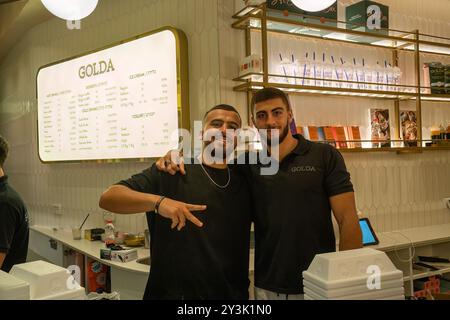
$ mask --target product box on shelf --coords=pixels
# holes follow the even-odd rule
[[[359,2],[352,5],[346,7],[346,22],[348,23],[347,28],[360,31],[376,33],[381,34],[388,35],[389,23],[389,7],[373,1],[364,0]]]
[[[419,146],[417,141],[418,137],[417,116],[416,111],[409,110],[409,111],[405,110],[401,112],[400,117],[400,121],[402,137],[404,141],[405,147],[415,147]]]
[[[254,73],[262,73],[262,60],[260,56],[256,54],[253,54],[241,60],[239,64],[239,76],[243,76]]]
[[[390,133],[390,118],[388,109],[370,109],[371,133],[372,147],[376,148],[379,147],[390,147],[391,134]]]
[[[429,63],[425,63],[423,67],[424,77],[424,87],[426,87],[425,93],[440,94],[445,94],[446,92],[447,81],[450,81],[450,79],[446,80],[447,72],[447,67],[439,62],[431,62]],[[448,87],[450,89],[450,82]]]

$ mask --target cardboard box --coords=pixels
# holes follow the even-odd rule
[[[260,56],[256,54],[255,54],[247,57],[246,57],[240,61],[239,66],[239,76],[242,76],[253,73],[262,73],[262,60]]]
[[[426,89],[425,93],[440,94],[445,94],[446,88],[446,82],[447,82],[446,78],[447,72],[446,67],[439,62],[432,62],[428,63],[425,63],[423,67],[424,75],[424,87],[431,87],[431,89]]]
[[[388,35],[388,31],[384,29],[389,29],[389,7],[376,2],[367,0],[364,0],[359,2],[352,5],[346,7],[346,16],[347,28],[360,31]]]
[[[101,241],[101,235],[105,233],[105,230],[100,228],[96,228],[98,229],[91,229],[85,230],[84,236],[86,240],[93,241]]]
[[[100,258],[106,260],[111,260],[111,250],[106,248],[102,249],[100,249]]]
[[[111,251],[111,261],[120,262],[124,262],[124,263],[132,261],[137,260],[138,256],[137,249],[128,249],[130,250]]]

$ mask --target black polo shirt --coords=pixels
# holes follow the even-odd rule
[[[7,176],[0,177],[0,252],[6,253],[6,257],[1,268],[2,271],[9,272],[13,265],[26,262],[28,247],[29,234],[28,215],[26,207],[23,201],[19,195],[7,182]]]
[[[147,214],[148,225],[150,233],[151,268],[144,299],[194,300],[220,300],[224,299],[239,300],[248,299],[249,280],[248,276],[251,216],[250,193],[246,179],[234,169],[230,170],[230,181],[227,188],[220,189],[210,179],[199,164],[186,165],[187,176],[173,176],[158,171],[155,166],[125,181],[118,183],[136,191],[166,196],[171,199],[191,204],[207,205],[206,212],[192,212],[204,224],[201,229],[188,221],[181,231],[171,230],[171,221],[153,212]],[[228,179],[228,170],[221,170],[203,166],[210,176],[218,185],[226,186]]]
[[[280,293],[291,294],[303,294],[302,271],[307,270],[315,255],[321,253],[332,252],[336,251],[336,245],[332,222],[331,209],[329,198],[344,193],[353,192],[353,187],[342,156],[335,148],[329,145],[311,142],[298,134],[298,145],[279,165],[279,170],[276,175],[264,176],[259,173],[263,165],[239,166],[245,169],[251,188],[255,212],[255,286],[264,289]]]

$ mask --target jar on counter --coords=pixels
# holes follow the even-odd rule
[[[434,129],[432,129],[431,132],[432,145],[434,146],[438,145],[440,138],[440,130]]]

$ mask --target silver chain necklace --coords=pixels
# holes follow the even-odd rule
[[[207,171],[204,167],[202,161],[200,161],[200,164],[203,170],[207,176],[210,180],[212,182],[219,188],[224,189],[228,187],[231,180],[231,175],[229,167],[227,165],[228,175],[228,182],[223,186],[220,185],[215,182],[211,177]]]

